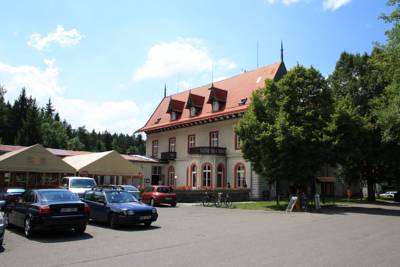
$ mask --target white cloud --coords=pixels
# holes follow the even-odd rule
[[[63,89],[59,84],[58,79],[59,71],[54,60],[45,59],[44,63],[46,68],[42,69],[35,66],[26,65],[14,66],[4,64],[0,62],[0,81],[3,83],[7,90],[7,98],[13,99],[18,96],[22,87],[26,87],[27,94],[35,96],[41,103],[45,103],[49,97],[53,97],[58,94],[62,93]]]
[[[52,43],[58,43],[61,47],[76,46],[84,36],[80,34],[77,29],[65,30],[62,25],[58,25],[55,32],[51,32],[46,35],[48,36],[43,36],[38,33],[33,33],[30,37],[29,42],[28,40],[27,45],[36,49],[40,51],[48,47]]]
[[[178,38],[176,41],[165,43],[156,44],[150,48],[146,61],[143,65],[134,72],[133,76],[133,80],[139,80],[169,77],[178,74],[196,74],[207,71],[210,72],[213,65],[221,69],[230,70],[236,67],[236,65],[233,61],[224,58],[220,59],[213,59],[207,49],[205,48],[202,40],[197,38]]]
[[[71,99],[63,96],[64,89],[59,82],[59,71],[54,60],[45,60],[45,67],[41,69],[39,67],[27,65],[19,66],[11,66],[0,62],[0,83],[4,85],[7,91],[6,99],[12,101],[17,98],[20,93],[22,87],[26,87],[27,94],[36,98],[42,107],[50,97],[61,117],[66,119],[74,128],[85,125],[90,132],[93,129],[100,131],[107,130],[111,132],[124,133],[132,134],[136,130],[142,126],[150,115],[153,107],[149,104],[138,104],[133,101],[114,101],[98,102],[79,99]]]
[[[190,88],[191,84],[190,82],[183,80],[182,81],[178,81],[176,84],[178,88],[182,90],[186,90]]]
[[[351,0],[323,0],[323,6],[324,10],[331,10],[333,11],[351,2]],[[280,3],[286,5],[284,6],[289,6],[293,4],[302,3],[310,3],[314,0],[266,0],[267,4],[271,5]]]
[[[324,9],[327,10],[332,10],[332,11],[336,10],[341,7],[351,2],[351,0],[324,0],[323,5]]]

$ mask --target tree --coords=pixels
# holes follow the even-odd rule
[[[275,181],[277,186],[277,202],[279,206],[279,182],[283,180],[304,185],[309,184],[314,185],[314,180],[316,173],[326,161],[328,147],[324,138],[324,133],[331,111],[331,96],[325,80],[319,72],[312,67],[308,68],[301,66],[296,66],[285,75],[283,79],[277,82],[267,80],[265,89],[257,90],[252,97],[252,101],[247,111],[236,127],[236,132],[241,140],[241,148],[245,159],[252,162],[255,170],[260,174],[266,176],[271,181]]]
[[[354,55],[345,52],[341,54],[334,71],[328,80],[332,90],[335,107],[335,111],[328,129],[330,142],[334,145],[335,157],[337,161],[341,165],[345,175],[346,180],[350,183],[361,179],[367,181],[368,189],[368,200],[375,200],[374,185],[382,175],[382,169],[384,165],[382,156],[381,130],[377,126],[374,111],[376,101],[382,96],[386,83],[378,68],[376,68],[372,61],[372,57],[377,57],[381,54],[381,50],[377,48],[373,50],[372,55],[364,54],[362,55],[358,54]]]

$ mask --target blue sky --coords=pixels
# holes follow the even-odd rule
[[[0,4],[2,12],[0,31],[0,82],[8,91],[6,98],[13,101],[23,85],[29,93],[36,97],[41,105],[51,98],[60,115],[75,127],[85,125],[87,129],[106,130],[113,132],[131,133],[143,125],[162,98],[165,82],[168,94],[209,83],[213,74],[215,80],[231,76],[257,67],[257,42],[259,47],[258,60],[260,66],[279,61],[281,39],[284,44],[285,63],[288,69],[297,63],[318,68],[325,77],[333,71],[337,59],[342,51],[357,53],[370,52],[375,41],[385,43],[384,31],[389,27],[377,18],[383,12],[387,12],[386,1],[364,0],[220,0],[185,1],[181,0],[161,1],[4,1]]]

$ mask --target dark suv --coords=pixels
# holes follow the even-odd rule
[[[153,222],[157,220],[158,216],[157,210],[154,208],[138,201],[131,193],[120,188],[111,188],[108,187],[104,188],[98,188],[85,192],[84,196],[82,200],[90,206],[90,219],[96,221],[109,223],[111,228],[116,228],[120,225],[130,225],[143,223],[146,226],[150,226]]]

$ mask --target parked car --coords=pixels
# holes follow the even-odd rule
[[[116,228],[120,225],[130,225],[143,223],[146,226],[150,226],[158,217],[157,209],[140,202],[130,193],[124,190],[104,187],[106,188],[97,188],[86,192],[82,200],[89,205],[91,211],[90,215],[90,219],[96,221],[109,223],[111,228]]]
[[[65,189],[38,189],[34,190],[28,190],[15,202],[11,202],[6,208],[4,219],[6,227],[12,225],[24,228],[24,235],[29,238],[34,235],[37,231],[42,230],[65,229],[73,229],[77,233],[83,233],[86,229],[89,216],[89,206],[83,202],[73,193]]]
[[[396,191],[387,191],[387,192],[380,194],[379,195],[380,198],[388,198],[393,199],[395,194],[398,192]]]
[[[136,199],[140,201],[141,199],[141,195],[139,189],[132,185],[118,185],[126,191],[131,193]]]
[[[23,188],[7,188],[1,193],[0,194],[0,200],[4,200],[6,205],[11,202],[17,200],[19,196],[21,196],[25,191],[25,189]]]
[[[142,194],[142,200],[144,203],[148,203],[152,206],[154,206],[160,204],[168,204],[172,206],[173,207],[175,207],[177,203],[176,200],[176,193],[173,192],[173,188],[169,186],[154,185],[152,186],[146,186]]]
[[[2,246],[4,238],[5,228],[4,221],[3,210],[5,206],[5,201],[1,200],[3,201],[0,201],[0,246]]]
[[[87,190],[89,190],[92,188],[96,187],[97,185],[94,179],[89,177],[64,177],[62,180],[62,186],[72,192],[76,194],[81,198]]]

